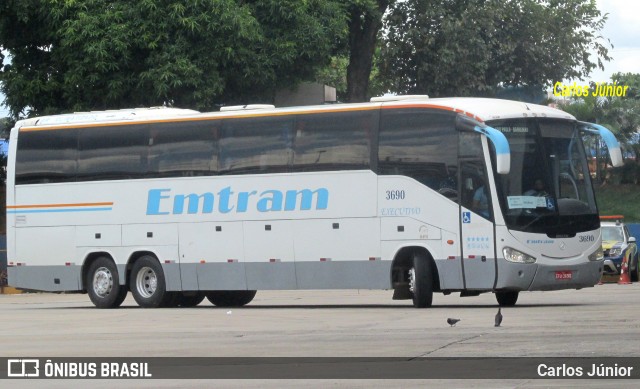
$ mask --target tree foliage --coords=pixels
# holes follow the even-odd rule
[[[566,103],[559,105],[562,109],[572,114],[579,120],[602,124],[613,131],[619,139],[626,143],[629,147],[633,147],[640,151],[637,142],[637,134],[640,129],[640,74],[623,73],[616,73],[611,77],[610,86],[616,81],[618,85],[629,86],[627,96],[594,96],[592,92],[585,96],[574,96]],[[592,82],[590,90],[595,90],[596,85]]]
[[[616,169],[616,175],[632,175],[636,178],[629,180],[633,182],[640,179],[640,168],[638,168],[638,156],[640,156],[640,138],[638,134],[640,130],[640,74],[623,73],[616,73],[611,78],[610,86],[615,82],[619,85],[629,86],[627,95],[622,97],[614,96],[601,97],[595,96],[591,93],[578,97],[574,96],[567,102],[561,104],[560,108],[575,116],[578,120],[601,124],[614,132],[617,138],[622,143],[623,155],[636,155],[635,163],[628,161],[624,168]],[[600,139],[594,136],[590,136],[585,140],[589,148],[598,150],[604,147],[601,143]],[[597,158],[606,161],[606,157],[598,153]],[[590,90],[594,90],[596,85],[592,83]],[[602,178],[598,171],[598,179]],[[601,162],[597,166],[605,165]],[[631,169],[631,173],[624,171]]]
[[[619,85],[629,86],[628,87],[625,98],[631,99],[640,100],[640,73],[616,73],[612,75],[611,80]]]
[[[599,33],[606,18],[597,10],[594,0],[303,0],[136,0],[5,0],[0,3],[0,47],[11,55],[11,63],[5,61],[0,76],[1,87],[13,117],[79,110],[161,105],[170,105],[209,110],[220,104],[271,101],[275,90],[313,79],[335,79],[345,101],[363,101],[382,91],[439,95],[492,95],[497,87],[524,86],[539,88],[557,80],[584,77],[608,58],[607,48]],[[588,57],[592,48],[598,55],[594,61]]]
[[[334,51],[331,63],[319,71],[316,77],[317,81],[336,87],[339,101],[360,102],[368,100],[370,96],[385,92],[389,88],[382,88],[388,85],[382,78],[378,77],[379,71],[380,49],[380,31],[383,26],[384,17],[390,5],[394,4],[396,0],[348,0],[344,2],[348,28],[346,39],[338,41]]]
[[[510,1],[490,0],[409,0],[395,3],[386,20],[386,32],[384,39],[382,76],[393,80],[395,93],[427,93],[433,96],[452,95],[491,95],[497,86],[549,86],[553,81],[586,77],[597,66],[602,67],[602,60],[609,60],[606,42],[598,35],[606,19],[599,11],[593,0],[514,0]],[[590,50],[595,50],[598,56],[594,63],[589,57]]]
[[[364,95],[358,97],[349,93],[347,78],[347,68],[349,64],[349,58],[345,55],[337,55],[333,57],[329,65],[319,70],[315,78],[317,82],[335,87],[338,101],[350,102],[367,101],[372,96],[381,96],[390,90],[391,84],[388,80],[380,76],[380,48],[378,47],[373,55],[371,69],[368,73],[368,86]],[[361,77],[367,76],[367,72],[362,71],[363,73]]]
[[[260,99],[271,100],[276,88],[312,78],[318,68],[328,63],[336,41],[346,33],[346,19],[343,5],[338,0],[256,0],[252,1],[216,0],[183,1],[177,0],[142,0],[134,2],[123,0],[5,0],[0,7],[0,45],[11,54],[11,62],[4,65],[0,78],[12,116],[81,110],[161,105],[173,105],[208,110],[221,103],[254,102]]]

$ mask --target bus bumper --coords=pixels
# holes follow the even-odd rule
[[[524,264],[512,263],[502,259],[498,259],[498,281],[496,284],[496,289],[501,289],[539,291],[569,289],[578,289],[586,287],[592,287],[598,283],[602,275],[603,269],[603,261],[598,261],[586,262],[578,264],[573,264],[561,265],[557,263],[553,264]]]

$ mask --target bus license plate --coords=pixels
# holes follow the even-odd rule
[[[555,279],[558,280],[568,280],[572,279],[572,271],[556,271],[555,274]]]

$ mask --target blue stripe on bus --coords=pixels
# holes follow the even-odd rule
[[[111,211],[112,207],[107,208],[82,208],[58,209],[24,210],[7,210],[7,214],[18,214],[39,213],[53,213],[76,212],[86,212]]]

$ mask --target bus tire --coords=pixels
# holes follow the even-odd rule
[[[175,308],[179,306],[179,299],[182,293],[178,292],[165,292],[165,295],[163,300],[159,307],[164,308]]]
[[[220,307],[241,307],[251,302],[255,296],[257,292],[256,290],[238,290],[236,291],[215,291],[207,292],[206,297],[213,305]]]
[[[114,306],[119,307],[123,303],[126,298],[129,291],[127,286],[125,285],[121,285],[119,289],[120,289],[120,291],[117,298],[115,302],[117,304]]]
[[[496,299],[500,307],[510,307],[515,306],[519,296],[519,291],[512,291],[508,290],[506,291],[496,291],[495,293]]]
[[[136,260],[132,268],[130,278],[130,287],[133,297],[140,307],[147,308],[155,308],[172,305],[168,303],[172,295],[166,291],[166,284],[163,270],[157,259],[150,255],[146,255]]]
[[[189,294],[181,293],[177,298],[177,306],[186,308],[189,307],[194,307],[200,304],[204,300],[205,296],[203,293]]]
[[[126,297],[127,293],[127,289],[126,285],[120,285],[117,267],[111,259],[105,256],[101,256],[91,263],[86,274],[85,285],[91,301],[98,308],[116,308],[120,306]]]
[[[433,294],[433,270],[430,259],[423,253],[417,251],[413,257],[413,267],[409,270],[410,290],[412,293],[413,305],[417,308],[426,308],[432,306]]]

